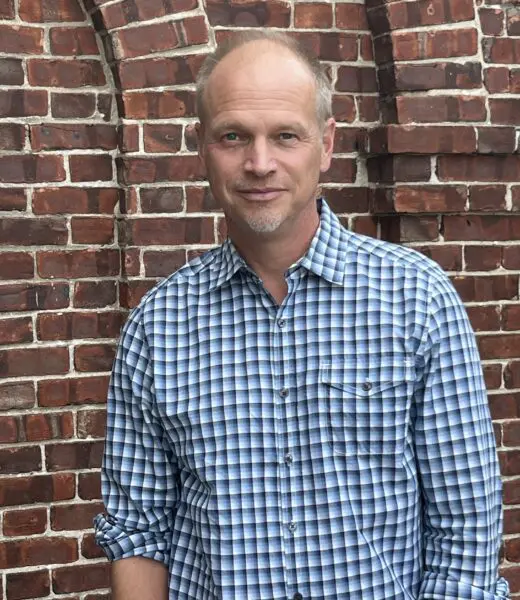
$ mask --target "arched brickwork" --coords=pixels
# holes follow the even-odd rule
[[[203,58],[224,35],[243,27],[277,27],[303,39],[331,68],[335,82],[334,110],[339,124],[333,164],[322,185],[329,202],[351,229],[416,246],[442,264],[452,275],[478,333],[505,478],[506,538],[503,567],[514,591],[520,592],[519,460],[520,318],[518,292],[520,268],[519,233],[520,175],[516,129],[520,119],[520,16],[515,3],[496,0],[384,0],[313,2],[294,0],[4,0],[0,7],[0,375],[0,565],[0,599],[48,597],[88,600],[108,599],[108,566],[94,546],[90,526],[92,515],[100,509],[98,476],[104,423],[104,396],[114,345],[124,314],[157,280],[225,236],[223,221],[200,174],[192,126],[195,121],[193,80]]]

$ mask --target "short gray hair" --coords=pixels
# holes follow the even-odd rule
[[[332,83],[329,69],[319,61],[317,57],[305,47],[302,43],[286,34],[281,32],[260,29],[237,33],[223,41],[214,52],[207,56],[198,73],[196,80],[196,100],[198,117],[202,123],[206,116],[205,94],[209,78],[215,68],[223,58],[239,47],[254,41],[269,41],[287,48],[306,66],[314,77],[316,88],[316,109],[318,121],[324,125],[327,119],[332,116]]]

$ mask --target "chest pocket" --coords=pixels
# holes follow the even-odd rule
[[[362,455],[387,456],[402,454],[407,434],[407,427],[414,381],[414,373],[413,362],[404,359],[401,363],[389,365],[378,365],[375,369],[360,361],[340,361],[322,362],[320,366],[320,386],[325,395],[328,409],[328,421],[330,441],[334,451],[340,454],[350,456]]]

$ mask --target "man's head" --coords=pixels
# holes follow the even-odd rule
[[[320,172],[326,171],[330,165],[335,123],[330,116],[331,88],[329,79],[317,60],[312,58],[291,39],[281,34],[256,32],[228,43],[205,62],[198,77],[197,92],[200,122],[199,129],[199,153],[206,170],[214,196],[225,212],[230,235],[265,234],[295,234],[307,225],[315,228],[317,219],[315,200]]]

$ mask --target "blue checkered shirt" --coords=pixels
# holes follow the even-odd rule
[[[96,518],[96,539],[111,560],[141,555],[162,562],[168,567],[170,600],[336,600],[488,600],[508,597],[508,584],[496,574],[501,530],[501,488],[484,384],[474,337],[459,298],[439,266],[414,251],[346,231],[323,201],[319,228],[307,253],[286,272],[288,295],[279,307],[229,241],[185,266],[152,290],[132,313],[124,329],[112,375],[109,398],[107,438],[103,472],[103,492],[107,513]]]

